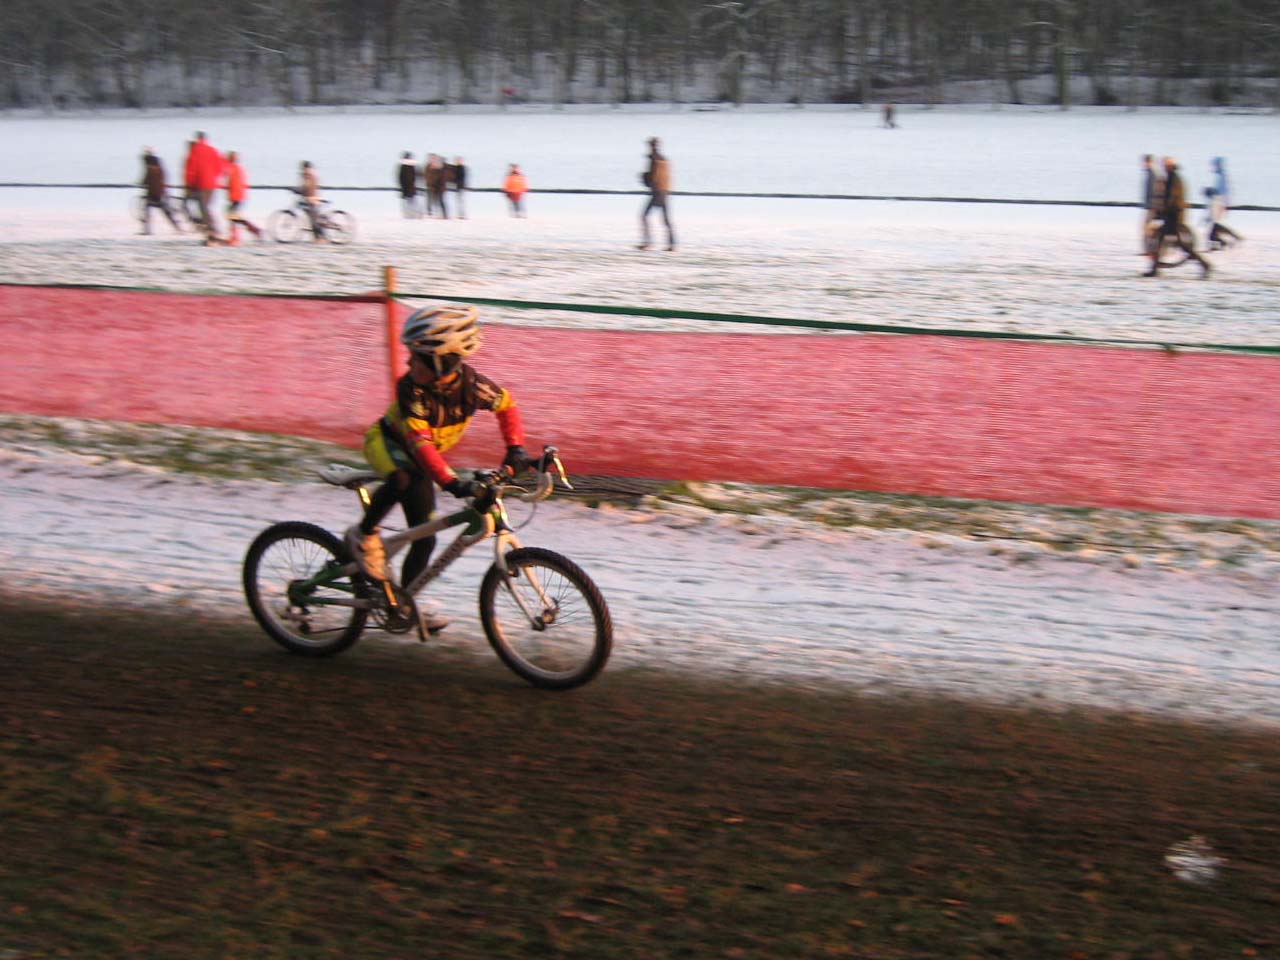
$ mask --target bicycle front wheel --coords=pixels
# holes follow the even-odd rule
[[[284,209],[272,213],[268,219],[267,224],[268,233],[279,243],[291,243],[298,239],[302,229],[299,216],[294,210]]]
[[[501,660],[518,675],[535,686],[561,690],[576,687],[593,679],[606,664],[612,648],[612,623],[608,608],[598,588],[581,568],[561,555],[539,548],[519,548],[506,554],[506,572],[495,563],[488,571],[480,587],[479,612],[489,642]]]
[[[351,560],[338,537],[315,525],[296,521],[274,524],[259,535],[250,546],[243,566],[243,586],[250,610],[267,635],[292,652],[312,656],[331,656],[351,646],[361,635],[368,615],[366,609],[357,605],[369,595],[368,580],[339,574],[340,568]]]
[[[354,239],[356,227],[354,217],[345,211],[341,210],[335,210],[328,215],[325,227],[329,240],[335,244],[348,244]]]

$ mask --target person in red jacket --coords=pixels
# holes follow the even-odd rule
[[[243,215],[241,208],[247,198],[249,187],[246,176],[236,151],[230,151],[226,157],[226,189],[228,201],[227,216],[230,228],[229,245],[239,245],[239,228],[242,224],[257,240],[262,241],[264,237],[262,230]]]
[[[197,202],[191,163],[191,151],[196,141],[190,139],[186,144],[186,151],[184,163],[184,183],[181,204],[182,209],[190,222],[198,229],[203,229]]]
[[[222,179],[225,162],[220,153],[208,142],[204,131],[197,131],[187,159],[186,182],[194,191],[206,235],[205,245],[221,242],[212,216],[211,203],[213,193],[218,187]]]

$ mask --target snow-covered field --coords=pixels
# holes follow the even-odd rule
[[[1153,281],[1141,279],[1137,209],[854,201],[676,197],[672,205],[681,247],[677,254],[637,251],[639,196],[532,195],[527,220],[512,220],[498,193],[472,195],[466,221],[404,221],[391,193],[333,191],[332,198],[359,218],[360,242],[346,249],[274,245],[206,250],[160,226],[155,237],[134,236],[129,190],[33,190],[0,188],[0,279],[89,282],[226,290],[363,291],[379,286],[382,265],[399,267],[401,289],[416,292],[787,316],[946,328],[987,329],[1193,343],[1280,343],[1274,300],[1280,281],[1280,213],[1236,212],[1230,220],[1248,242],[1213,259],[1216,275],[1206,283],[1190,265]],[[1130,202],[1138,195],[1140,153],[1177,154],[1194,199],[1207,183],[1210,157],[1226,155],[1236,202],[1280,207],[1280,135],[1274,115],[1177,110],[917,109],[903,112],[901,130],[879,130],[874,110],[765,108],[713,112],[596,109],[420,112],[365,110],[0,118],[0,182],[133,182],[143,144],[160,150],[173,176],[192,130],[205,128],[215,146],[239,149],[255,183],[291,184],[300,158],[311,159],[331,186],[390,186],[396,160],[403,149],[466,157],[476,187],[497,186],[508,162],[521,162],[535,188],[637,189],[645,137],[661,135],[674,165],[677,190],[991,197]],[[490,317],[521,323],[631,324],[631,320],[493,309]],[[259,190],[251,196],[247,211],[260,221],[290,199],[281,191]]]
[[[676,197],[679,252],[636,252],[638,197],[533,195],[528,220],[510,220],[497,194],[472,195],[467,221],[403,221],[391,193],[333,193],[360,221],[360,240],[350,248],[264,245],[204,249],[187,236],[137,236],[127,213],[134,191],[0,189],[0,281],[136,284],[177,289],[363,291],[377,286],[384,263],[399,267],[401,288],[418,292],[1188,342],[1280,343],[1276,299],[1280,213],[1235,213],[1231,221],[1248,242],[1218,257],[1209,281],[1187,268],[1142,281],[1137,209]],[[546,504],[526,539],[564,550],[600,580],[619,622],[618,666],[701,669],[1058,704],[1083,703],[1280,724],[1280,598],[1274,524],[1241,525],[1269,546],[1224,559],[1202,542],[1176,563],[1083,550],[1059,553],[1032,542],[857,528],[843,532],[782,517],[747,519],[677,511]],[[1137,195],[1139,153],[1177,153],[1197,198],[1212,155],[1227,155],[1238,202],[1280,206],[1276,117],[1179,111],[992,110],[905,110],[900,131],[878,130],[872,110],[638,111],[267,112],[0,118],[0,182],[128,182],[137,178],[140,147],[152,144],[176,170],[183,140],[200,127],[218,147],[240,149],[257,183],[290,183],[298,160],[311,158],[331,185],[386,186],[401,149],[466,156],[477,186],[494,186],[507,162],[521,162],[535,187],[634,189],[645,136],[663,136],[682,190],[940,195],[1129,201]],[[251,536],[269,520],[303,517],[339,529],[351,520],[350,496],[312,485],[196,480],[7,439],[0,448],[0,533],[7,583],[16,588],[242,617],[237,565]],[[438,592],[445,610],[459,619],[442,644],[481,650],[471,590],[485,557],[477,550]],[[487,315],[520,323],[689,324],[491,310]],[[260,220],[287,195],[259,189],[248,212]]]
[[[676,168],[676,190],[905,195],[948,195],[1104,201],[1137,200],[1139,154],[1175,155],[1182,163],[1197,197],[1208,176],[1211,156],[1227,156],[1237,202],[1280,206],[1280,187],[1272,173],[1280,163],[1280,117],[1264,112],[1155,108],[1134,112],[1110,108],[900,108],[898,130],[880,130],[878,111],[845,106],[748,107],[707,112],[658,106],[551,108],[532,106],[501,112],[488,107],[414,110],[366,107],[281,109],[124,112],[49,116],[15,112],[0,117],[0,182],[25,179],[46,182],[136,182],[143,145],[153,146],[173,173],[180,171],[185,142],[200,128],[220,150],[238,150],[254,182],[292,184],[302,159],[315,163],[325,183],[349,186],[394,186],[393,173],[402,151],[466,157],[475,187],[498,187],[509,163],[520,163],[535,188],[637,189],[647,136],[660,136]]]

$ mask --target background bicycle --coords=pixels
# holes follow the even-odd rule
[[[278,243],[294,243],[305,233],[314,235],[308,202],[300,196],[293,207],[279,210],[271,214],[267,222],[267,231]],[[354,216],[343,210],[331,210],[329,201],[323,199],[318,206],[316,216],[325,238],[332,243],[345,244],[354,239],[356,227]]]

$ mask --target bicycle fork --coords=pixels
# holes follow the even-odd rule
[[[535,613],[530,609],[530,605],[522,594],[512,583],[518,573],[507,566],[506,557],[508,552],[521,546],[519,541],[511,531],[499,532],[495,546],[496,562],[504,574],[503,586],[526,618],[533,630],[540,632],[545,630],[548,625],[554,622],[558,613],[558,605],[548,597],[535,570],[530,567],[523,568],[524,575],[541,608],[540,612]]]

